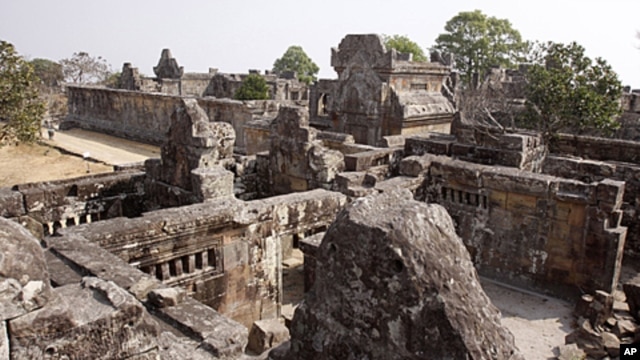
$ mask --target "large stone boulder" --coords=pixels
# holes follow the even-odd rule
[[[272,353],[273,358],[295,359],[522,359],[515,346],[512,334],[500,324],[500,313],[492,304],[482,289],[468,253],[455,231],[451,218],[442,206],[414,201],[408,191],[397,191],[358,199],[340,213],[325,235],[317,255],[317,274],[315,285],[295,312],[291,327],[291,340],[289,350],[282,355],[282,348]]]
[[[0,217],[0,321],[7,320],[23,315],[44,306],[51,297],[51,290],[50,281],[43,250],[38,241],[21,225],[12,221]]]

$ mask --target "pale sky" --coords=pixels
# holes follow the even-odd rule
[[[143,74],[151,76],[163,48],[169,48],[185,72],[205,72],[212,67],[226,73],[243,73],[251,69],[268,70],[290,45],[300,45],[320,68],[320,78],[336,78],[335,71],[330,66],[330,48],[337,47],[344,35],[362,33],[405,34],[424,48],[432,46],[436,37],[443,32],[446,21],[461,11],[481,10],[487,15],[508,19],[526,40],[566,42],[575,41],[584,46],[590,57],[603,57],[619,75],[622,83],[640,90],[640,40],[635,36],[640,29],[640,0],[537,0],[533,1],[445,0],[440,1],[396,0],[323,0],[317,1],[271,0],[208,0],[155,1],[137,0],[0,0],[0,39],[11,42],[20,54],[30,58],[46,58],[57,61],[80,51],[107,59],[114,71],[120,71],[124,62],[131,62]]]

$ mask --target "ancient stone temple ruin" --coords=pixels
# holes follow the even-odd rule
[[[124,63],[118,85],[118,89],[160,93],[172,95],[225,98],[232,98],[248,74],[231,74],[221,73],[216,69],[211,67],[207,73],[185,73],[183,67],[179,65],[169,49],[163,49],[157,66],[152,69],[156,77],[147,77],[140,75],[138,68],[132,67],[131,63]],[[257,74],[263,76],[269,88],[269,97],[274,100],[308,100],[308,88],[306,84],[298,81],[295,73],[288,72],[279,74],[267,70],[261,75],[259,70],[249,70],[249,74]]]
[[[640,250],[640,145],[633,141],[560,134],[551,144],[544,144],[539,134],[488,127],[456,112],[450,97],[442,93],[452,68],[440,62],[414,63],[410,56],[386,49],[378,35],[347,35],[332,53],[332,64],[339,78],[313,83],[307,101],[291,82],[288,96],[274,96],[273,100],[244,102],[228,99],[234,81],[215,72],[191,78],[167,51],[162,54],[153,79],[140,77],[136,69],[125,64],[120,89],[79,86],[68,87],[69,115],[61,128],[80,127],[162,146],[161,157],[119,167],[112,173],[0,188],[0,290],[0,344],[0,359],[83,357],[184,359],[250,358],[292,337],[268,356],[274,359],[342,359],[353,353],[372,359],[443,357],[513,359],[521,358],[511,335],[499,324],[499,315],[479,285],[478,275],[527,290],[575,301],[583,294],[610,294],[618,288],[623,256],[635,256]],[[277,321],[283,314],[283,262],[297,246],[304,253],[305,298],[285,327]],[[640,282],[626,284],[629,307],[640,307]],[[628,93],[626,113],[638,113],[634,95]]]
[[[337,132],[351,133],[357,143],[376,146],[384,136],[413,134],[428,131],[448,132],[449,125],[453,117],[454,109],[452,105],[442,93],[442,87],[451,70],[449,66],[432,62],[424,63],[411,61],[411,55],[399,53],[393,49],[387,50],[380,35],[348,35],[341,42],[338,48],[332,49],[331,64],[339,76],[337,80],[321,80],[312,86],[309,104],[311,123],[315,126]]]

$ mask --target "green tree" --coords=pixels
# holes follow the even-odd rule
[[[319,67],[311,60],[300,46],[290,46],[283,55],[283,56],[275,61],[273,67],[274,72],[280,73],[288,71],[292,71],[296,73],[299,80],[307,84],[307,85],[318,79],[316,76],[319,71]]]
[[[0,39],[0,145],[15,141],[27,142],[34,141],[39,133],[42,117],[45,111],[45,107],[42,101],[38,96],[38,86],[39,80],[36,76],[32,66],[20,56],[16,52],[12,44]]]
[[[62,69],[62,65],[58,63],[48,59],[37,58],[30,61],[30,63],[33,67],[35,74],[41,81],[43,86],[47,88],[56,88],[62,83],[64,79],[64,75]]]
[[[120,82],[120,78],[122,73],[119,70],[118,72],[114,72],[109,74],[102,83],[105,86],[109,88],[118,88]]]
[[[413,61],[420,62],[425,62],[428,60],[421,47],[416,43],[410,39],[406,36],[402,35],[395,35],[391,36],[385,35],[383,37],[385,46],[387,50],[394,49],[402,53],[409,53],[413,54]]]
[[[446,53],[450,53],[454,55],[456,69],[460,72],[463,83],[471,84],[474,72],[482,79],[490,67],[495,66],[511,67],[521,60],[528,48],[528,42],[523,42],[519,32],[513,28],[509,20],[489,17],[478,10],[470,12],[461,12],[448,21],[445,25],[445,33],[440,34],[435,41],[434,49]]]
[[[587,127],[607,131],[615,130],[619,125],[615,117],[621,113],[620,99],[622,94],[622,86],[617,75],[604,59],[598,58],[593,61],[585,55],[585,49],[574,42],[568,45],[550,42],[541,46],[526,74],[526,103],[525,124],[540,131],[547,141],[560,130],[569,131],[579,131]]]
[[[77,84],[81,84],[100,83],[106,80],[112,72],[109,64],[101,57],[93,57],[85,52],[79,52],[74,54],[71,58],[61,60],[60,63],[62,65],[64,77],[67,82],[71,82]]]
[[[249,74],[243,81],[240,87],[234,95],[234,98],[238,100],[264,100],[269,99],[269,88],[264,77],[258,74]]]

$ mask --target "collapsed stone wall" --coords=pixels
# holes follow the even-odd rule
[[[51,235],[61,228],[122,216],[131,217],[140,215],[145,209],[144,201],[145,197],[145,173],[135,170],[85,176],[73,179],[15,185],[13,188],[0,188],[0,216],[14,219],[30,229],[33,234],[40,238],[46,235]]]
[[[486,166],[429,154],[423,156],[405,158],[399,167],[402,175],[423,177],[420,193],[424,200],[441,204],[447,209],[456,223],[458,232],[465,243],[480,274],[509,283],[562,297],[573,297],[581,292],[598,290],[613,291],[617,285],[627,229],[620,225],[622,197],[625,183],[608,179],[590,183],[521,171],[513,168]]]
[[[142,217],[133,219],[117,218],[67,229],[61,232],[63,238],[72,239],[79,236],[111,252],[130,264],[157,278],[167,285],[183,287],[196,299],[249,327],[253,321],[278,316],[282,292],[281,268],[283,239],[290,236],[303,237],[325,229],[333,220],[336,213],[346,204],[346,198],[341,194],[320,190],[282,196],[248,202],[235,201],[230,199],[145,213]]]

